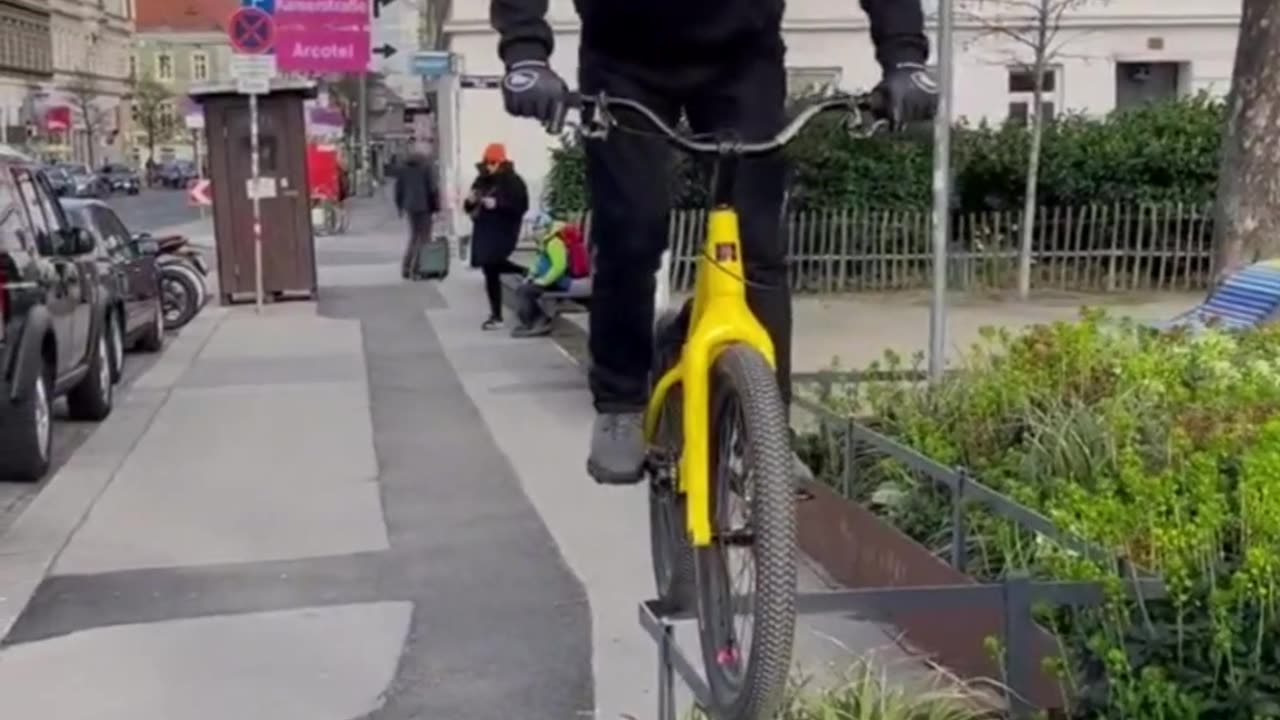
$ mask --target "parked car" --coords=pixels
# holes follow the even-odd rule
[[[122,192],[134,196],[140,192],[141,182],[137,173],[131,168],[125,165],[117,163],[109,163],[102,166],[99,172],[99,178],[110,192]]]
[[[113,380],[118,381],[123,374],[125,350],[134,348],[149,352],[162,350],[164,339],[164,313],[161,301],[157,256],[159,251],[158,243],[146,237],[132,235],[113,210],[101,200],[65,199],[62,204],[73,226],[87,230],[95,238],[98,279],[104,295],[103,302],[108,311],[108,330]]]
[[[177,160],[160,164],[156,170],[156,180],[161,186],[176,189],[185,189],[193,179],[198,178],[198,173],[193,163],[189,161]]]
[[[44,174],[49,183],[51,188],[55,194],[60,197],[66,195],[70,190],[71,181],[70,176],[62,167],[54,165],[48,165],[41,168]]]
[[[67,189],[63,196],[72,197],[87,197],[102,198],[109,194],[108,188],[102,179],[83,164],[67,163],[59,166],[67,176]]]
[[[96,244],[92,234],[71,225],[38,166],[19,157],[0,154],[0,479],[31,482],[40,479],[49,468],[52,439],[52,407],[54,399],[65,395],[72,419],[101,420],[110,414],[113,402],[110,339],[105,329],[107,314],[97,277]]]

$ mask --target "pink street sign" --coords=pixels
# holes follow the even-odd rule
[[[293,25],[310,28],[367,27],[370,21],[370,12],[369,0],[277,0],[272,18],[277,28]]]
[[[286,72],[335,73],[367,71],[371,57],[370,33],[367,27],[349,30],[318,28],[297,28],[285,26],[278,29],[275,44],[278,70]]]

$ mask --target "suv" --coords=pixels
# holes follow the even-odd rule
[[[72,419],[101,420],[111,413],[113,398],[110,339],[104,328],[106,314],[94,256],[95,242],[91,234],[71,226],[42,172],[24,156],[0,153],[0,480],[33,482],[42,478],[50,465],[52,404],[55,398],[65,395]]]

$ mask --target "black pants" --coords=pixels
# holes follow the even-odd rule
[[[521,266],[506,259],[498,262],[486,264],[481,267],[484,276],[486,293],[490,308],[490,318],[499,320],[503,318],[501,276],[505,274],[515,274],[522,275],[527,271]]]
[[[634,411],[645,405],[652,360],[652,334],[655,275],[668,240],[668,218],[671,207],[671,149],[664,140],[616,130],[604,140],[586,142],[587,177],[593,212],[590,241],[595,250],[589,345],[592,361],[589,380],[598,412]],[[674,68],[675,73],[635,67],[584,48],[580,64],[580,84],[583,92],[602,92],[641,101],[673,125],[683,111],[695,133],[729,133],[747,142],[770,137],[783,126],[786,85],[782,51],[759,53],[729,53],[715,66]],[[734,202],[739,213],[750,306],[770,334],[776,348],[778,377],[784,400],[790,399],[791,302],[786,269],[786,246],[779,226],[786,167],[781,155],[739,162]],[[619,123],[648,131],[652,129],[631,112],[614,110]]]
[[[408,212],[409,236],[402,262],[402,275],[411,275],[417,263],[417,259],[423,248],[431,240],[431,214],[427,212]]]

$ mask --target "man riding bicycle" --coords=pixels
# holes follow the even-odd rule
[[[785,0],[574,0],[580,18],[579,83],[583,94],[604,93],[641,102],[674,126],[683,111],[694,133],[730,134],[746,143],[772,137],[783,125],[787,87],[781,24]],[[646,454],[643,424],[653,353],[655,275],[667,244],[671,156],[665,139],[636,132],[619,131],[586,143],[587,177],[593,213],[590,242],[595,251],[589,343],[591,358],[590,383],[597,415],[590,444],[589,471],[598,482],[615,484],[639,482]],[[741,161],[736,188],[750,307],[770,334],[776,350],[777,376],[784,402],[790,401],[791,305],[786,266],[786,242],[780,227],[785,161],[776,155]],[[503,89],[505,107],[510,114],[550,122],[557,116],[568,87],[548,65],[554,38],[545,17],[549,0],[491,0],[491,22],[500,35],[499,53],[506,66]],[[929,56],[920,0],[859,0],[867,13],[883,78],[875,90],[892,124],[930,119],[936,110],[937,88],[924,64]],[[646,128],[633,114],[623,110],[613,113],[620,130]]]

